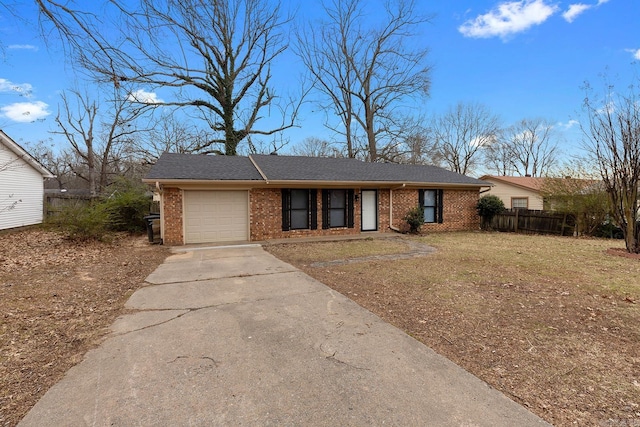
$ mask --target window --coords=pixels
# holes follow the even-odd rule
[[[290,210],[291,220],[291,229],[305,229],[309,228],[309,194],[308,190],[291,190],[291,200],[290,202],[291,206]]]
[[[282,189],[282,230],[285,231],[300,229],[317,229],[317,205],[316,200],[318,192],[314,189],[309,190],[305,189]]]
[[[346,227],[346,190],[330,190],[329,193],[329,223],[331,227]]]
[[[323,190],[323,229],[342,227],[354,228],[354,191],[341,189],[339,190]]]
[[[420,206],[422,206],[424,210],[424,223],[443,223],[443,190],[420,190],[419,195],[419,200]]]
[[[522,198],[512,198],[511,201],[511,205],[512,209],[528,209],[528,199],[529,198],[526,197]]]

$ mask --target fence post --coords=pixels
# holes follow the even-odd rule
[[[514,228],[514,232],[516,233],[518,232],[518,228],[519,214],[520,209],[515,209],[515,213]]]

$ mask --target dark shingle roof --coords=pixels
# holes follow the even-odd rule
[[[361,182],[372,181],[395,182],[419,182],[482,185],[487,185],[478,180],[434,166],[420,165],[407,165],[388,163],[368,163],[356,159],[342,158],[330,158],[287,156],[253,155],[252,157],[269,180],[334,181]]]
[[[262,180],[261,176],[248,157],[234,156],[222,156],[186,154],[163,153],[147,175],[146,179],[160,180],[164,179],[207,180]]]
[[[214,156],[164,153],[159,159],[145,179],[232,180],[262,180],[261,175],[253,165],[251,159],[255,162],[268,181],[323,181],[346,182],[374,182],[456,184],[478,186],[487,186],[485,182],[434,166],[418,165],[406,165],[387,163],[369,163],[347,158],[328,158],[293,156],[252,155],[251,158],[236,156]]]

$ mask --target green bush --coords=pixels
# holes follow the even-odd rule
[[[82,203],[78,203],[65,207],[54,216],[47,221],[47,225],[52,226],[61,230],[72,240],[102,240],[108,232],[108,225],[110,214],[105,205],[98,201],[93,201],[88,204]]]
[[[409,228],[409,232],[415,234],[419,233],[422,226],[424,222],[424,208],[420,206],[416,206],[408,211],[406,215],[402,218],[407,224]]]
[[[144,218],[149,212],[151,199],[147,194],[146,188],[142,186],[137,186],[128,181],[123,180],[118,182],[111,187],[112,193],[102,202],[109,213],[108,229],[115,231],[124,231],[132,233],[146,231],[146,225]]]
[[[69,238],[77,240],[102,240],[111,231],[123,231],[132,233],[145,231],[147,226],[144,218],[149,212],[151,200],[144,186],[135,184],[125,179],[118,181],[109,188],[109,194],[105,197],[93,200],[89,204],[80,202],[65,208],[58,212],[51,218],[47,220],[47,224],[57,228],[66,233]]]
[[[477,204],[476,208],[479,215],[482,219],[482,223],[481,225],[484,230],[490,228],[491,222],[494,216],[504,211],[505,207],[503,201],[498,197],[494,195],[487,195],[480,198]]]

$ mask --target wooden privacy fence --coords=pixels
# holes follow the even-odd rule
[[[522,209],[513,209],[496,215],[492,221],[491,226],[494,230],[527,234],[538,234],[573,235],[576,222],[574,215],[545,211],[538,211]]]
[[[44,199],[44,218],[50,218],[66,208],[81,205],[88,205],[94,197],[89,195],[69,194],[60,193],[46,194],[45,192]]]

